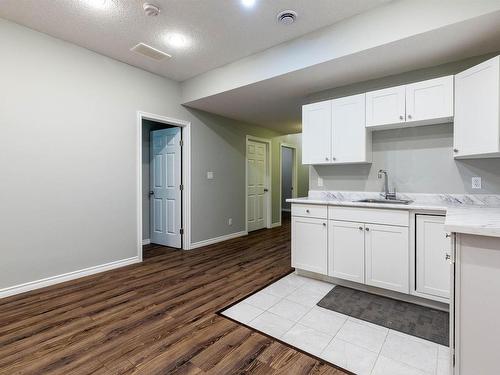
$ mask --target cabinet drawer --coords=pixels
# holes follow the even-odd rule
[[[329,207],[329,220],[335,220],[370,223],[400,226],[409,226],[409,212],[405,210],[395,210],[387,209],[369,208],[347,207]]]
[[[316,205],[296,204],[292,204],[292,216],[311,217],[317,218],[326,219],[328,213],[327,206]]]

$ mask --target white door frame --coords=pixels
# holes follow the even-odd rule
[[[191,123],[187,121],[172,118],[141,111],[137,111],[137,118],[136,135],[137,139],[136,156],[136,169],[137,185],[136,189],[137,193],[136,197],[137,203],[136,207],[137,227],[137,246],[138,256],[141,262],[142,260],[143,247],[142,242],[142,211],[143,207],[142,196],[142,123],[144,119],[175,126],[182,128],[182,138],[183,142],[182,153],[182,182],[183,186],[182,197],[182,227],[184,231],[182,237],[182,248],[188,251],[191,247],[191,213],[190,209],[191,205],[191,163],[190,159],[191,139]]]
[[[284,147],[289,148],[293,150],[292,173],[292,183],[293,187],[292,194],[292,198],[296,198],[298,193],[297,194],[298,177],[297,150],[297,146],[291,144],[285,143],[280,143],[279,154],[279,162],[280,166],[279,181],[280,181],[279,188],[279,197],[280,195],[279,203],[280,211],[279,221],[279,225],[283,224],[282,223],[281,214],[282,216],[282,157],[282,150]]]
[[[264,143],[266,144],[267,161],[266,170],[266,183],[268,191],[268,195],[266,198],[266,212],[265,216],[266,220],[266,228],[272,228],[272,163],[271,156],[272,144],[270,139],[257,137],[249,135],[246,135],[245,150],[245,230],[248,234],[248,155],[247,157],[248,143],[250,141],[254,141]]]

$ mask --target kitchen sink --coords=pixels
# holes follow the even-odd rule
[[[394,204],[399,204],[406,205],[412,202],[411,200],[393,199],[362,199],[355,202],[371,203],[375,203]]]

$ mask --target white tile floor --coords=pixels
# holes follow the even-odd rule
[[[331,284],[291,274],[224,311],[223,315],[245,324],[300,349],[357,374],[386,375],[449,375],[449,348],[412,336],[408,335],[316,306],[317,302],[333,288]]]

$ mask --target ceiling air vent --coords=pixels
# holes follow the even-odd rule
[[[152,47],[143,43],[140,43],[130,49],[132,51],[158,61],[162,60],[166,58],[171,58],[171,55],[168,54]]]
[[[294,11],[290,10],[286,10],[279,13],[278,12],[277,18],[278,22],[283,24],[287,25],[291,24],[295,22],[297,17],[297,13]]]

